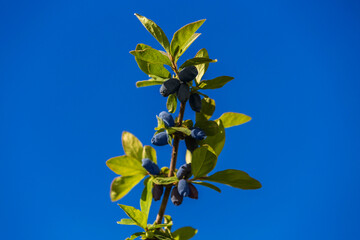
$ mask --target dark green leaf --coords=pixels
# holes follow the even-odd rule
[[[163,78],[164,81],[169,78],[171,77],[171,75],[169,71],[162,65],[164,64],[158,64],[150,63],[146,61],[140,59],[136,57],[135,58],[135,59],[140,69],[145,73],[150,76],[156,76],[162,78]],[[139,50],[152,49],[150,46],[143,44],[139,44],[136,46],[136,50]],[[158,80],[160,79],[155,79],[154,77],[154,80]]]
[[[130,176],[139,174],[144,176],[148,174],[147,173],[145,169],[143,168],[141,163],[136,159],[132,157],[126,156],[128,155],[122,155],[124,156],[120,156],[112,158],[108,160],[107,160],[106,164],[111,170],[117,174],[124,176]]]
[[[138,225],[131,219],[122,219],[116,223],[119,223],[117,224],[128,225]]]
[[[221,193],[220,187],[219,189],[217,186],[216,186],[212,184],[206,182],[194,181],[192,183],[200,185],[205,186],[214,190],[220,193]]]
[[[240,125],[245,123],[251,120],[251,117],[241,113],[228,112],[223,114],[222,114],[220,118],[218,119],[221,119],[225,128],[227,128]]]
[[[170,47],[170,52],[172,57],[173,55],[173,58],[178,59],[184,52],[189,46],[197,37],[198,36],[193,36],[200,26],[204,23],[205,19],[201,20],[188,24],[176,31],[171,42]]]
[[[152,178],[148,177],[150,178],[145,179],[145,182],[144,180],[145,187],[142,193],[140,201],[141,212],[142,212],[145,214],[146,218],[146,223],[148,218],[148,217],[152,201],[152,193],[153,183]]]
[[[192,172],[195,178],[203,177],[204,176],[212,170],[213,170],[216,165],[217,161],[217,157],[216,154],[212,148],[208,145],[204,145],[200,147],[196,149],[195,149],[192,155],[192,160],[191,164]]]
[[[209,63],[206,63],[202,64],[196,65],[196,67],[198,71],[198,76],[197,74],[195,81],[196,79],[196,84],[197,86],[200,82],[203,76],[207,70],[209,65]],[[200,57],[209,58],[209,55],[206,49],[204,48],[202,49],[200,49],[195,56],[196,57]]]
[[[164,48],[168,53],[170,50],[170,45],[168,39],[163,31],[156,23],[149,19],[148,19],[145,17],[135,13],[135,15],[140,21],[144,26]]]
[[[215,89],[223,87],[226,83],[234,79],[233,77],[226,76],[222,76],[209,80],[204,80],[200,82],[199,87],[201,89]]]
[[[157,79],[156,80],[152,78],[153,79],[138,81],[136,83],[136,87],[140,88],[141,87],[145,87],[150,86],[159,85],[163,84],[166,79],[161,79],[163,80]]]
[[[190,119],[183,121],[182,125],[188,128],[191,128],[193,125],[193,121]]]
[[[198,230],[191,227],[183,227],[179,229],[178,229],[172,233],[174,234],[172,234],[175,240],[186,240],[190,239],[195,236]]]
[[[176,183],[178,180],[176,176],[172,176],[174,177],[155,177],[153,180],[154,183],[160,185],[166,185]]]
[[[255,179],[251,177],[245,172],[238,170],[230,169],[222,171],[218,172],[217,172],[210,176],[203,179],[203,180],[215,182],[225,184],[236,188],[245,189],[256,189],[261,188],[261,183]]]
[[[186,60],[180,67],[180,70],[188,66],[193,66],[206,63],[210,63],[217,62],[216,58],[215,60],[213,60],[208,58],[200,57],[196,57],[194,58]]]
[[[208,97],[203,97],[201,101],[202,102],[201,111],[196,113],[196,121],[198,121],[207,120],[211,118],[215,110],[215,101],[212,99]]]
[[[140,50],[136,50],[130,51],[130,53],[139,59],[153,64],[162,64],[171,65],[171,63],[168,57],[163,54],[159,51],[155,49],[151,48],[146,48],[148,49]]]
[[[144,175],[136,175],[132,176],[116,177],[111,184],[111,188],[110,195],[112,201],[116,201],[121,199],[122,198],[134,187],[143,179]]]
[[[131,206],[124,205],[120,204],[118,204],[123,211],[133,220],[136,224],[144,229],[146,229],[147,225],[147,219],[145,214],[139,210]]]
[[[216,135],[219,131],[219,129],[218,124],[214,121],[208,120],[204,120],[206,121],[198,121],[195,123],[195,127],[197,127],[201,129],[205,132],[207,136],[212,136]]]
[[[141,162],[142,158],[143,147],[141,142],[132,134],[128,132],[124,131],[122,134],[122,143],[124,151],[126,155],[134,158]]]
[[[153,147],[146,145],[145,145],[143,149],[142,159],[147,158],[151,160],[156,163],[157,163],[157,160],[156,151]]]
[[[211,146],[214,150],[215,151],[217,156],[220,154],[224,146],[225,142],[225,130],[221,120],[219,119],[217,120],[215,120],[219,128],[217,129],[219,130],[217,134],[213,136],[208,136],[204,141],[203,139],[200,143],[200,145],[207,144]]]
[[[175,92],[174,94],[170,94],[167,99],[167,103],[166,105],[169,113],[174,113],[176,111],[177,105],[177,98]]]

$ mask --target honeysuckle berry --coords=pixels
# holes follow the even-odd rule
[[[197,147],[198,149],[198,143],[196,139],[190,136],[186,136],[188,137],[185,137],[185,142],[187,149],[191,152],[193,152]]]
[[[180,170],[178,170],[176,175],[178,179],[186,179],[190,178],[192,174],[191,171],[191,164],[184,164],[178,169]]]
[[[160,92],[162,96],[166,97],[173,93],[174,93],[179,89],[180,85],[181,84],[179,80],[175,78],[170,78],[170,79],[165,81],[160,88]]]
[[[168,136],[167,132],[163,131],[165,132],[161,132],[157,134],[151,139],[151,143],[154,145],[159,146],[163,146],[168,144]]]
[[[198,199],[198,191],[192,183],[187,184],[189,185],[190,192],[188,197],[194,199]]]
[[[142,160],[142,166],[152,175],[159,175],[160,173],[160,169],[158,165],[154,162],[151,160],[147,158],[143,159]]]
[[[194,66],[188,66],[181,70],[178,75],[179,79],[183,82],[187,82],[191,81],[197,76],[198,72],[197,68]]]
[[[171,196],[171,200],[174,205],[177,206],[181,205],[182,201],[183,201],[183,197],[179,194],[177,187],[175,187],[172,189]]]
[[[197,140],[202,140],[206,138],[206,135],[204,131],[199,128],[193,128],[191,131],[191,137],[192,137]]]
[[[171,114],[165,111],[162,111],[159,115],[159,119],[160,117],[163,121],[166,127],[173,127],[175,124],[174,120]]]
[[[152,191],[153,199],[156,201],[160,200],[163,193],[163,191],[164,187],[161,185],[154,184]]]
[[[185,197],[189,196],[190,191],[188,182],[184,179],[180,179],[182,180],[179,180],[177,188],[178,188],[178,193],[179,191],[180,196]]]
[[[185,102],[189,99],[190,95],[190,91],[189,87],[186,83],[182,83],[179,88],[177,92],[177,96],[179,100],[179,101],[184,103]]]
[[[201,110],[202,104],[200,95],[198,93],[194,93],[190,95],[189,101],[190,107],[191,107],[193,111],[198,112],[202,111]]]

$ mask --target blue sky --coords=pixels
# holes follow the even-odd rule
[[[158,87],[136,89],[135,82],[146,79],[129,53],[140,42],[157,48],[161,47],[142,26],[133,14],[137,12],[157,22],[169,37],[180,27],[190,22],[205,18],[206,22],[199,30],[202,34],[183,56],[181,61],[192,57],[201,48],[207,48],[211,57],[219,60],[212,64],[204,77],[208,79],[223,75],[234,76],[234,80],[220,90],[208,90],[207,94],[216,100],[215,118],[228,111],[241,112],[252,116],[253,120],[245,125],[228,129],[226,143],[215,170],[233,168],[243,170],[262,182],[264,188],[254,191],[244,191],[223,186],[221,194],[199,186],[199,201],[188,199],[179,207],[168,204],[167,213],[173,216],[176,228],[190,225],[200,230],[194,239],[278,239],[360,239],[360,199],[360,147],[360,94],[360,3],[355,1],[185,1],[175,4],[164,1],[73,1],[0,1],[0,230],[1,239],[124,239],[139,228],[116,225],[116,221],[125,216],[119,207],[109,199],[109,184],[116,175],[106,168],[105,161],[110,157],[122,155],[121,134],[124,130],[134,133],[144,144],[149,144],[156,121],[155,115],[165,109],[165,99],[158,93]],[[137,206],[143,188],[139,186],[119,202]],[[168,165],[171,147],[156,147],[160,166]],[[178,166],[184,161],[185,145],[181,144]],[[154,220],[160,203],[155,202],[150,212]],[[193,113],[188,109],[185,118],[194,118]]]

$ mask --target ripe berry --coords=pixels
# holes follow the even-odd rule
[[[188,182],[184,179],[180,179],[182,180],[179,180],[178,185],[178,191],[180,195],[180,196],[185,197],[189,196],[190,191]]]
[[[188,150],[192,152],[197,148],[198,148],[198,145],[197,140],[192,137],[185,137],[185,143]]]
[[[198,199],[198,191],[192,183],[189,183],[189,190],[190,188],[189,198],[196,199]]]
[[[202,105],[201,100],[201,98],[199,94],[195,93],[193,94],[191,94],[189,100],[190,107],[191,107],[193,111],[198,112],[202,111],[201,110]]]
[[[142,166],[152,175],[159,175],[160,173],[160,169],[157,164],[150,160],[151,159],[146,158],[144,159],[142,159]]]
[[[182,83],[179,88],[177,94],[177,96],[180,102],[185,102],[189,99],[190,95],[190,91],[189,87],[186,83]]]
[[[163,191],[164,187],[161,185],[154,184],[152,191],[153,199],[156,201],[160,200],[163,193]]]
[[[179,194],[177,187],[175,187],[172,189],[171,196],[171,200],[175,206],[179,206],[182,202],[183,201],[183,197]]]
[[[197,76],[198,72],[196,67],[194,66],[188,66],[181,70],[179,74],[178,75],[179,79],[183,82],[187,82],[191,81]]]
[[[179,80],[174,78],[170,78],[170,79],[164,82],[160,88],[160,92],[162,96],[166,97],[173,93],[174,93],[178,90],[180,86],[180,82]]]
[[[159,115],[159,119],[160,117],[163,121],[166,127],[173,127],[175,124],[174,120],[172,116],[172,115],[165,111],[162,111]]]
[[[165,132],[161,132],[157,134],[151,139],[151,143],[154,145],[159,146],[163,146],[168,144],[168,136],[167,132],[163,131]]]
[[[186,179],[190,178],[192,174],[191,171],[191,164],[183,164],[179,169],[177,172],[177,178],[180,179]]]
[[[206,135],[204,131],[199,128],[195,128],[191,130],[191,137],[195,138],[197,140],[202,140],[206,138]]]

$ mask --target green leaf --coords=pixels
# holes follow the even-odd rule
[[[136,232],[138,233],[134,233],[134,234],[129,237],[131,238],[127,238],[124,240],[133,240],[139,237],[140,236],[145,236],[145,233],[143,232]]]
[[[201,57],[194,57],[196,58],[189,59],[184,62],[180,67],[179,70],[180,70],[188,66],[193,66],[206,63],[210,63],[217,62],[217,61],[215,58],[214,60],[212,59]]]
[[[149,226],[149,230],[162,228],[165,227],[169,227],[173,225],[173,222],[172,222],[168,224],[155,224],[150,227]]]
[[[168,39],[163,31],[156,23],[149,19],[136,13],[135,14],[135,15],[140,21],[144,26],[153,36],[164,48],[168,53],[170,50],[170,45]]]
[[[172,234],[175,240],[186,240],[190,239],[195,236],[198,231],[198,230],[191,227],[183,227],[179,229],[178,229],[172,233],[174,234]]]
[[[169,113],[174,113],[176,111],[177,105],[177,98],[175,93],[173,94],[171,94],[168,96],[166,105]]]
[[[190,164],[192,161],[192,155],[191,151],[187,150],[186,149],[186,154],[185,159],[187,164]]]
[[[144,183],[145,185],[145,187],[142,193],[140,201],[141,212],[142,212],[145,214],[146,218],[146,222],[147,222],[150,209],[152,201],[152,193],[153,183],[152,178],[148,177],[150,178],[145,179]]]
[[[144,176],[148,174],[147,173],[145,169],[143,168],[141,163],[136,159],[132,157],[126,156],[128,155],[122,155],[124,156],[120,156],[112,158],[106,161],[106,164],[109,168],[110,169],[117,174],[124,176],[131,176],[139,174]]]
[[[153,180],[154,183],[158,185],[167,185],[172,184],[178,182],[178,180],[176,176],[172,176],[174,177],[155,177]]]
[[[208,145],[204,145],[200,147],[196,149],[195,149],[192,155],[192,160],[191,164],[192,172],[194,176],[194,179],[197,178],[205,176],[208,173],[212,170],[213,170],[216,165],[217,161],[217,157],[216,154],[212,148]]]
[[[209,136],[205,139],[200,142],[200,145],[208,144],[209,145],[213,148],[217,156],[220,154],[224,146],[225,142],[225,129],[221,120],[219,119],[215,120],[215,121],[217,124],[219,128],[218,127],[218,132],[217,134],[213,136]]]
[[[133,220],[136,224],[144,229],[146,229],[147,225],[147,219],[144,213],[137,209],[131,206],[124,205],[120,204],[118,204],[121,209]]]
[[[165,129],[166,127],[164,122],[160,117],[156,116],[158,124],[156,128],[154,129],[157,130]]]
[[[251,120],[251,117],[241,113],[228,112],[223,114],[222,114],[219,119],[223,122],[224,127],[227,128],[240,125],[245,123]]]
[[[169,129],[168,127],[169,134],[173,134],[175,132],[181,132],[188,136],[191,134],[191,130],[185,127],[170,127]]]
[[[215,182],[225,184],[236,188],[245,189],[243,190],[252,189],[256,189],[261,188],[261,183],[255,179],[249,176],[246,172],[238,170],[230,169],[222,171],[218,172],[217,172],[210,176],[203,179],[203,180]]]
[[[128,225],[138,225],[131,219],[122,219],[116,223],[119,223],[117,224]]]
[[[214,121],[209,120],[205,120],[203,121],[198,121],[195,123],[195,127],[197,127],[201,129],[205,132],[207,136],[212,136],[216,135],[219,131],[219,129],[218,124]]]
[[[116,201],[121,199],[122,198],[134,187],[142,180],[144,176],[142,175],[135,175],[133,176],[122,176],[114,178],[114,179],[111,184],[111,188],[110,195],[112,201]]]
[[[171,230],[173,223],[172,219],[170,215],[164,215],[164,223],[168,225],[164,228],[167,229],[169,229],[171,232]]]
[[[203,23],[204,23],[205,19],[188,24],[176,31],[171,42],[170,46],[170,50],[171,56],[177,60],[184,52],[189,46],[198,36],[194,37],[194,34]]]
[[[184,45],[183,49],[180,55],[180,52],[178,56],[177,55],[177,60],[190,46],[201,34],[202,33],[194,33]]]
[[[170,72],[161,64],[150,63],[147,61],[141,60],[140,58],[136,57],[135,58],[135,59],[140,69],[145,73],[150,76],[156,76],[161,78],[166,79],[170,78],[171,76]],[[145,44],[139,44],[136,46],[136,50],[139,50],[152,49],[151,47]],[[153,49],[156,51],[158,50]]]
[[[141,162],[142,158],[143,147],[141,142],[140,142],[138,138],[137,138],[132,134],[128,132],[124,131],[122,134],[122,143],[124,151],[126,155],[134,158]]]
[[[208,97],[203,97],[201,101],[202,103],[201,107],[201,111],[199,112],[200,113],[196,112],[196,121],[200,121],[206,119],[204,120],[209,120],[212,116],[215,110],[215,100],[212,99]]]
[[[171,65],[170,59],[159,51],[155,49],[151,48],[146,48],[148,49],[140,50],[136,50],[130,51],[130,53],[139,59],[153,64],[162,64]]]
[[[183,121],[182,126],[184,126],[188,128],[192,128],[193,126],[193,121],[190,119]]]
[[[163,80],[158,79],[156,80],[152,78],[153,79],[138,81],[136,83],[136,87],[140,88],[141,87],[145,87],[150,86],[159,85],[163,84],[166,80],[167,79],[161,79]]]
[[[192,181],[192,183],[200,185],[205,186],[214,190],[220,193],[221,193],[220,187],[219,189],[217,186],[216,186],[212,184],[205,182],[196,181]]]
[[[156,151],[153,147],[146,145],[145,145],[143,149],[142,159],[147,158],[153,161],[153,162],[157,163],[157,160]]]
[[[226,83],[234,79],[233,77],[225,76],[221,76],[210,80],[204,80],[199,83],[199,88],[202,89],[215,89],[223,87]]]
[[[197,85],[199,84],[203,76],[207,70],[209,65],[209,63],[206,63],[202,64],[196,65],[196,67],[198,71],[198,75],[197,75],[195,80]],[[201,58],[201,57],[205,58],[209,58],[209,55],[206,49],[204,48],[202,49],[200,49],[195,56]]]

